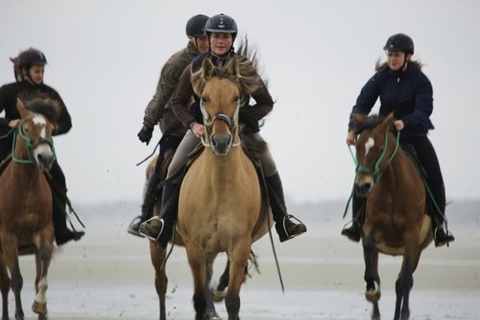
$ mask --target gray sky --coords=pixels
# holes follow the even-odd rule
[[[211,15],[223,12],[235,18],[242,34],[247,33],[251,43],[257,47],[272,94],[277,102],[262,131],[271,148],[290,200],[298,202],[348,199],[354,172],[354,165],[345,142],[348,115],[362,86],[373,75],[376,59],[385,57],[382,48],[388,36],[400,32],[408,34],[415,40],[416,57],[426,64],[424,70],[434,86],[434,111],[432,119],[437,129],[429,133],[442,165],[449,200],[480,198],[480,179],[478,138],[480,73],[479,1],[428,0],[420,1],[351,0],[321,1],[182,1],[178,2],[106,0],[32,1],[1,0],[0,5],[0,84],[14,81],[11,65],[8,58],[31,46],[41,49],[49,60],[44,81],[59,91],[72,116],[74,125],[70,133],[55,139],[59,162],[66,174],[70,197],[73,203],[133,200],[140,202],[145,166],[135,167],[137,163],[149,154],[154,147],[141,144],[136,135],[142,124],[144,108],[154,94],[160,70],[167,58],[188,43],[184,31],[186,20],[197,12]],[[157,126],[153,141],[161,137]]]

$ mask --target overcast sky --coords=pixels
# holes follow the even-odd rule
[[[271,148],[290,200],[297,202],[348,199],[354,174],[354,164],[345,142],[348,115],[362,86],[373,75],[376,59],[384,57],[383,46],[388,36],[401,32],[410,35],[415,43],[416,57],[426,64],[424,71],[431,80],[434,90],[434,112],[431,118],[437,129],[429,133],[442,165],[449,200],[480,198],[480,154],[478,145],[480,108],[480,18],[480,1],[445,0],[403,1],[368,0],[302,1],[172,1],[74,0],[65,1],[1,0],[0,5],[0,84],[14,81],[11,64],[8,58],[31,46],[41,49],[46,55],[49,62],[46,69],[45,82],[59,91],[73,118],[73,127],[70,133],[55,139],[59,162],[66,174],[70,197],[73,202],[140,201],[145,167],[135,165],[153,151],[153,142],[147,147],[135,136],[141,127],[145,107],[154,94],[160,70],[169,55],[186,46],[185,25],[188,18],[197,13],[212,15],[224,12],[234,17],[242,34],[247,33],[251,43],[257,47],[272,94],[277,102],[262,131]],[[156,127],[153,141],[160,139],[160,130]]]

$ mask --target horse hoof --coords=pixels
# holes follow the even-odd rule
[[[380,299],[380,292],[377,290],[369,290],[365,292],[365,296],[366,300],[373,303],[377,303]]]
[[[32,306],[32,311],[36,313],[37,314],[41,315],[45,315],[47,312],[47,304],[45,303],[40,303],[36,301],[35,300]]]

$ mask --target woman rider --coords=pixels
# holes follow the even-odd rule
[[[56,122],[57,125],[52,135],[58,135],[67,133],[72,127],[71,117],[63,101],[57,91],[43,83],[45,67],[47,61],[45,55],[39,50],[31,48],[20,53],[17,60],[19,70],[21,71],[21,77],[17,77],[17,82],[4,85],[0,88],[0,111],[5,113],[3,118],[0,118],[0,161],[6,159],[12,150],[13,136],[6,134],[17,125],[20,119],[20,115],[17,109],[17,98],[23,99],[27,99],[43,95],[59,102],[61,108],[61,112]],[[57,245],[62,245],[71,240],[77,241],[84,235],[84,231],[72,231],[67,228],[65,212],[67,198],[66,193],[67,191],[65,177],[56,159],[50,171],[52,179],[49,179],[50,186],[52,191],[53,205],[53,217],[55,233],[55,237]]]
[[[220,14],[211,17],[206,23],[205,28],[210,46],[209,52],[201,55],[193,60],[192,64],[185,69],[176,87],[172,102],[172,107],[177,118],[189,129],[179,146],[168,169],[167,179],[173,176],[186,162],[189,154],[200,142],[200,137],[206,133],[201,113],[188,108],[190,99],[193,94],[198,108],[199,97],[194,95],[190,79],[192,73],[199,70],[204,59],[208,58],[212,60],[215,65],[225,64],[229,59],[235,56],[233,45],[237,32],[236,22],[228,15]],[[274,161],[267,147],[260,159],[262,168],[268,188],[270,203],[277,232],[281,242],[288,240],[306,232],[306,226],[297,219],[298,223],[292,221],[293,216],[287,214],[286,210],[282,183]],[[152,239],[159,241],[161,245],[165,246],[172,235],[172,231],[176,216],[178,205],[176,198],[180,181],[167,182],[164,188],[162,198],[162,208],[167,208],[162,219],[155,217],[142,224],[140,228],[141,233]],[[256,141],[264,141],[259,132],[258,121],[268,114],[273,109],[273,100],[265,85],[251,96],[257,103],[253,106],[248,105],[249,98],[241,99],[244,103],[240,110],[245,115],[250,113],[250,118],[254,118],[256,123],[245,123],[247,132],[252,132]],[[172,197],[174,205],[165,207]]]
[[[395,128],[400,134],[400,143],[413,146],[418,157],[426,172],[426,181],[435,203],[428,212],[434,212],[432,219],[435,229],[434,235],[435,245],[440,246],[454,241],[454,237],[444,229],[443,224],[446,204],[444,183],[437,155],[427,135],[429,130],[434,129],[430,116],[433,110],[433,93],[432,86],[429,80],[421,70],[422,63],[411,59],[414,52],[414,44],[412,39],[404,34],[396,34],[388,38],[384,48],[387,55],[387,62],[377,65],[377,71],[362,89],[352,110],[352,114],[369,114],[379,96],[381,104],[379,114],[385,116],[393,112],[396,119],[394,123]],[[361,225],[356,218],[358,212],[362,210],[364,200],[354,196],[352,205],[353,213],[353,220],[351,226],[342,230],[342,234],[354,241],[359,241],[361,233]],[[353,124],[350,120],[348,134],[346,139],[347,145],[355,145],[357,137],[352,129]]]

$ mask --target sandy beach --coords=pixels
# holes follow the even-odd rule
[[[346,221],[342,220],[343,203],[291,206],[291,211],[297,213],[309,227],[308,233],[299,238],[280,244],[275,234],[274,240],[285,290],[282,294],[269,237],[263,238],[254,245],[260,266],[260,274],[254,272],[242,288],[241,318],[249,320],[294,319],[370,319],[371,306],[364,298],[363,261],[361,246],[340,236],[339,232]],[[157,297],[153,284],[153,269],[150,263],[147,240],[134,237],[126,232],[127,225],[138,210],[139,204],[118,203],[113,205],[95,206],[78,206],[76,210],[87,227],[87,234],[80,242],[69,244],[57,251],[50,269],[48,297],[49,319],[137,319],[158,319],[159,310]],[[449,248],[429,246],[423,253],[419,267],[414,275],[415,284],[411,294],[411,319],[421,320],[440,319],[480,319],[480,228],[478,218],[464,206],[452,204],[450,211],[469,211],[450,218],[450,226],[458,238]],[[191,277],[184,249],[176,246],[167,265],[169,284],[167,306],[169,319],[181,320],[194,318]],[[380,256],[380,272],[382,287],[381,311],[384,319],[393,319],[394,299],[394,283],[402,260],[398,257]],[[34,294],[34,262],[31,256],[21,258],[24,287],[22,294],[26,319],[37,319],[30,309]],[[214,278],[218,278],[226,257],[219,256]],[[225,320],[227,316],[223,303],[218,303],[216,309]],[[13,296],[10,294],[10,311],[13,316]],[[466,207],[471,208],[479,207],[477,202]]]

